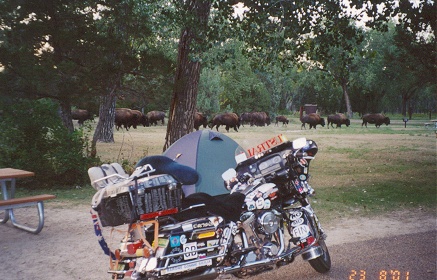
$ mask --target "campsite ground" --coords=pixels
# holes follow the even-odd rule
[[[390,126],[362,128],[356,120],[350,128],[334,129],[320,128],[309,130],[300,130],[300,124],[293,120],[288,126],[250,127],[241,127],[239,132],[226,132],[220,127],[220,132],[224,133],[245,148],[251,147],[281,133],[291,140],[302,136],[315,140],[319,146],[319,152],[311,167],[312,178],[311,183],[319,194],[313,199],[313,204],[328,234],[328,244],[335,254],[337,246],[362,241],[359,245],[365,251],[367,242],[374,244],[375,240],[388,237],[390,241],[403,234],[415,234],[430,232],[435,237],[436,231],[435,194],[436,166],[436,140],[434,132],[423,129],[423,125],[419,124],[404,128],[403,122],[393,122]],[[46,223],[41,233],[37,235],[29,234],[12,227],[9,222],[0,226],[0,260],[4,279],[107,279],[108,259],[103,253],[94,234],[89,209],[91,197],[85,200],[71,197],[67,200],[60,198],[45,204]],[[134,163],[144,156],[161,154],[165,135],[165,125],[115,133],[115,144],[99,144],[98,152],[105,161]],[[35,215],[33,209],[19,209],[19,220],[24,221]],[[279,274],[268,274],[271,279],[286,278],[296,264],[292,264],[290,268]],[[105,236],[114,242],[109,246],[116,246],[118,238],[110,238],[111,232],[109,228],[104,228]],[[429,268],[429,279],[435,279],[435,259],[434,266]],[[77,192],[90,187],[80,186]],[[409,264],[405,263],[404,269],[410,269]],[[353,252],[360,252],[360,248],[354,248]],[[252,279],[265,279],[261,275]],[[409,252],[411,258],[415,257],[414,252]],[[340,193],[336,198],[332,193]],[[400,192],[403,197],[396,197]],[[335,263],[337,268],[342,264]]]
[[[0,226],[0,261],[2,265],[1,271],[2,279],[15,280],[49,280],[53,279],[62,280],[97,280],[112,279],[107,272],[109,268],[109,259],[102,251],[94,234],[88,205],[73,205],[62,202],[48,202],[45,210],[46,216],[45,226],[41,233],[37,235],[31,234],[15,228],[8,223]],[[406,244],[416,239],[419,234],[426,233],[434,242],[428,249],[434,249],[430,265],[424,268],[429,278],[409,278],[415,280],[435,279],[436,273],[435,263],[435,239],[436,227],[435,212],[431,211],[417,210],[419,211],[396,211],[374,217],[350,218],[339,219],[322,222],[328,235],[327,244],[330,249],[333,266],[332,272],[322,279],[349,279],[348,275],[351,270],[366,267],[374,261],[374,257],[389,252],[403,252],[404,248],[396,248],[390,243],[406,234],[412,234]],[[294,275],[293,279],[320,279],[321,276],[299,258],[295,262],[284,268],[249,278],[256,280],[267,279],[289,279],[290,273]],[[403,254],[390,254],[391,260],[385,260],[388,264],[379,265],[380,268],[391,269],[397,264],[397,259],[406,255],[410,261],[414,262],[421,252],[415,252],[414,248]],[[36,213],[27,209],[19,209],[19,218],[23,221]],[[377,244],[378,240],[384,240],[384,246],[389,245],[389,249],[381,247],[372,252],[368,253],[368,247],[373,244]],[[417,269],[404,260],[396,268],[405,271],[410,271]],[[103,228],[106,238],[115,241],[109,245],[115,247],[118,239],[110,237],[112,231],[108,228]],[[339,260],[344,258],[357,261],[347,264]],[[345,277],[337,278],[338,273]],[[417,250],[424,250],[417,246]]]

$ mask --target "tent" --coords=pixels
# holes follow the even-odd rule
[[[236,149],[241,148],[235,141],[224,134],[206,129],[193,132],[182,137],[170,146],[163,154],[181,164],[189,166],[197,170],[199,174],[199,180],[195,185],[183,186],[185,196],[196,192],[203,192],[213,196],[228,193],[224,185],[223,179],[221,177],[222,173],[228,169],[236,167],[235,154]]]

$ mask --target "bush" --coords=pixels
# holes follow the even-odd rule
[[[58,113],[58,107],[55,102],[45,99],[34,101],[20,100],[9,106],[2,105],[2,113],[0,120],[0,168],[8,167],[27,170],[35,172],[35,176],[31,180],[39,186],[71,186],[88,182],[87,168],[98,163],[99,159],[90,157],[87,147],[88,139],[87,134],[81,129],[70,134],[62,123]]]

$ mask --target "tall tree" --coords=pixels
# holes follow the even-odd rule
[[[346,22],[349,16],[345,14],[344,19],[337,17],[343,8],[341,0],[324,0],[315,2],[311,0],[299,1],[282,1],[272,0],[266,1],[256,0],[238,1],[188,0],[186,1],[174,1],[176,14],[183,15],[186,20],[181,22],[182,30],[180,37],[178,50],[177,71],[175,77],[175,86],[169,116],[166,139],[164,150],[180,137],[192,131],[194,113],[201,57],[199,50],[217,42],[221,36],[222,41],[231,34],[238,37],[247,44],[247,54],[262,52],[260,64],[265,64],[273,60],[298,57],[306,51],[304,41],[309,36],[319,35],[317,27],[328,25],[337,26],[339,24],[331,24],[332,21]],[[240,14],[235,14],[234,5],[240,2],[244,8]],[[333,36],[328,42],[334,45],[338,44],[339,38]],[[360,1],[352,1],[360,7],[369,2]],[[381,0],[375,0],[370,4],[375,5],[385,2]],[[232,27],[233,32],[229,32],[228,27]],[[332,36],[340,32],[331,32]]]
[[[196,107],[198,85],[200,76],[200,57],[199,53],[193,52],[193,45],[196,44],[200,46],[205,46],[205,36],[207,32],[208,22],[212,2],[208,0],[189,0],[177,3],[176,7],[183,12],[187,20],[183,26],[180,35],[178,49],[177,65],[174,84],[173,95],[170,106],[164,149],[165,150],[173,143],[181,137],[192,131],[194,124],[194,114]]]
[[[94,45],[93,17],[97,10],[97,1],[89,1],[75,0],[66,2],[55,0],[43,1],[39,0],[19,1],[4,0],[0,4],[0,23],[2,27],[0,31],[0,64],[4,69],[0,74],[1,90],[2,94],[17,97],[37,99],[42,98],[52,98],[60,104],[60,111],[64,125],[71,131],[73,130],[70,108],[88,93],[89,82],[93,80],[87,78],[90,73],[89,62]]]

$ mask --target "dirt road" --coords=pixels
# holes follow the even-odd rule
[[[260,279],[378,279],[419,280],[436,279],[436,220],[435,213],[416,212],[394,213],[373,219],[352,219],[338,220],[323,224],[328,235],[327,244],[330,250],[332,261],[332,271],[326,275],[320,275],[299,258],[290,265],[250,279]],[[0,225],[0,258],[2,279],[14,280],[43,279],[73,280],[80,279],[111,279],[106,272],[108,265],[108,259],[103,253],[94,234],[91,218],[87,206],[68,207],[49,203],[45,210],[46,220],[44,229],[37,235],[27,233],[11,226],[10,222]],[[36,214],[36,210],[20,209],[15,212],[22,221]],[[384,272],[388,273],[386,278],[381,278]]]

